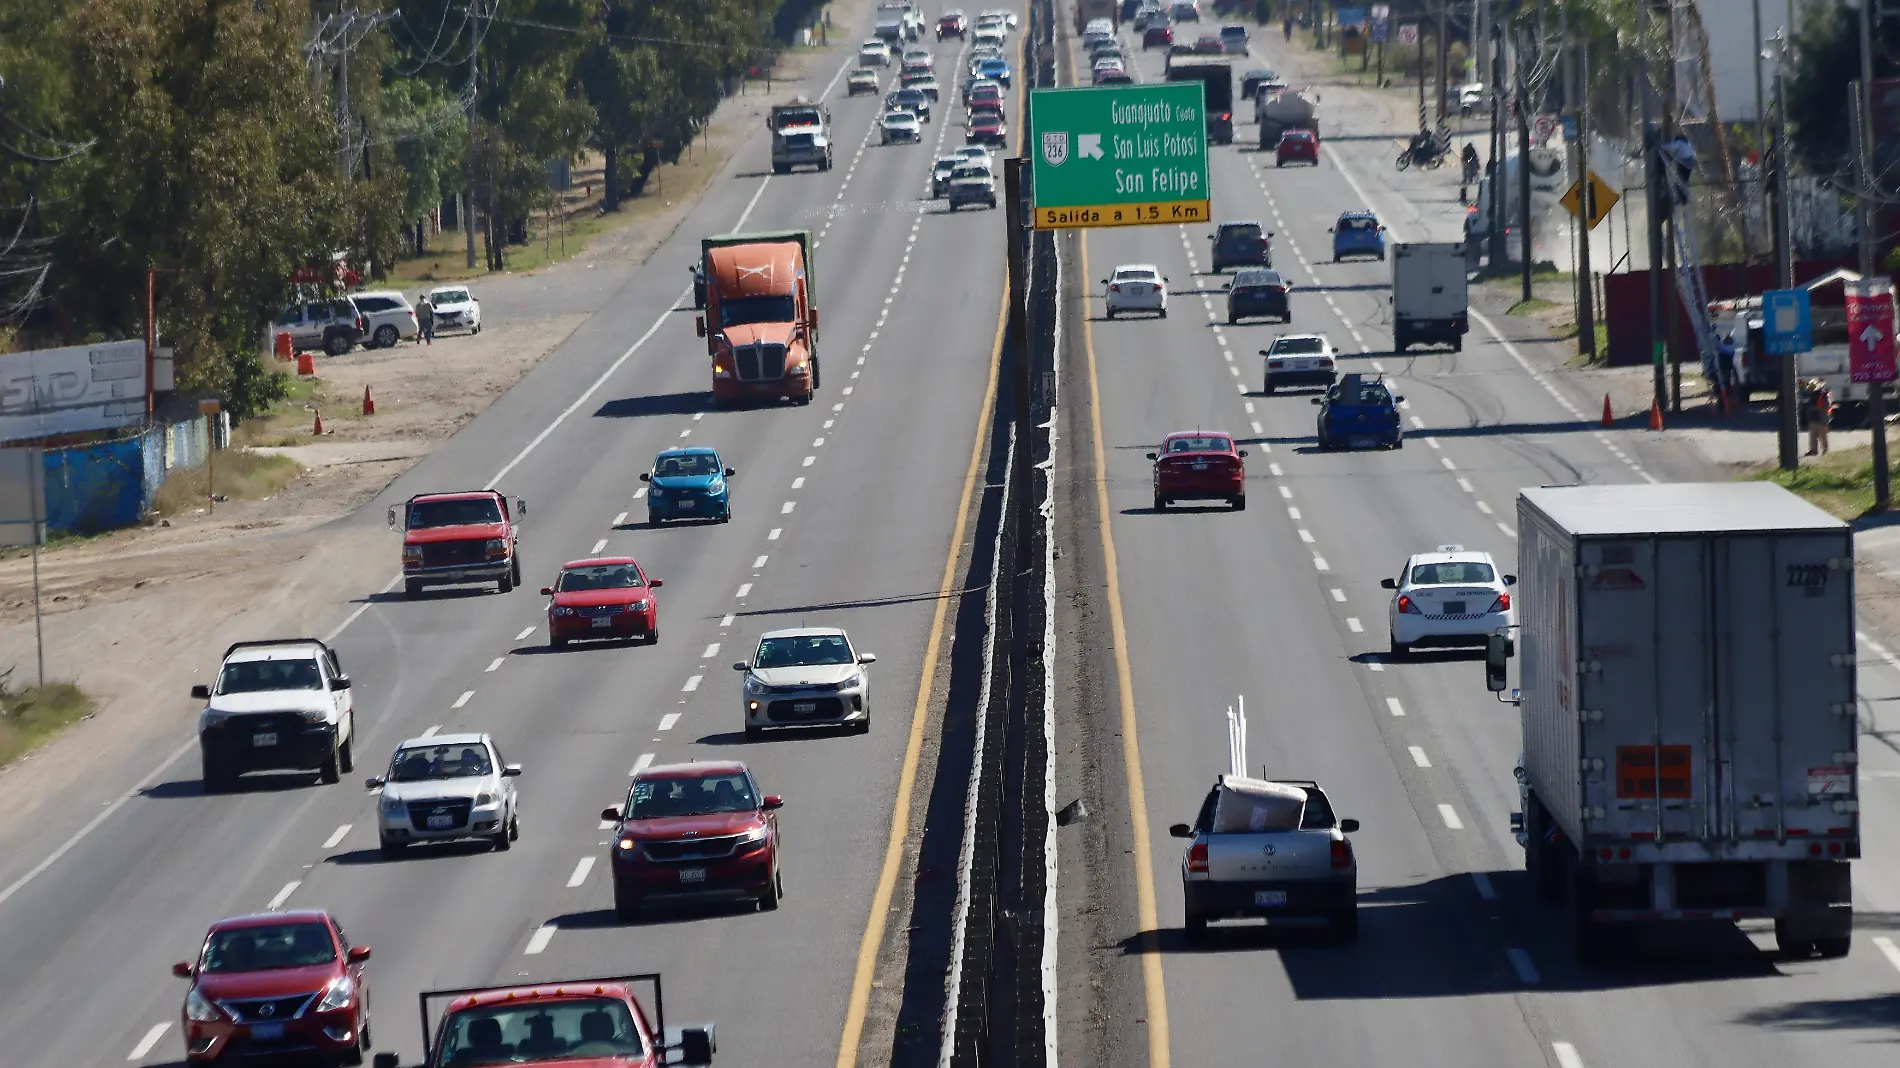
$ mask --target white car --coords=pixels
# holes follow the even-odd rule
[[[1331,387],[1337,380],[1336,352],[1324,334],[1283,334],[1276,337],[1269,348],[1258,351],[1264,357],[1263,378],[1263,392],[1270,395],[1277,389],[1288,386],[1315,386],[1323,389]]]
[[[460,285],[438,286],[429,292],[427,299],[434,310],[433,329],[437,334],[454,329],[467,329],[473,334],[480,334],[482,327],[481,310],[479,301],[466,286]]]
[[[1151,264],[1118,265],[1110,277],[1102,282],[1106,287],[1106,317],[1112,320],[1120,313],[1132,311],[1155,312],[1161,318],[1167,318],[1167,278],[1161,276],[1156,266]]]
[[[766,727],[842,724],[868,734],[871,718],[869,666],[878,658],[855,650],[844,630],[832,626],[774,631],[763,635],[751,661],[734,662],[733,669],[743,674],[742,703],[744,731],[749,738],[757,738]]]
[[[203,792],[216,793],[233,788],[239,775],[252,771],[316,771],[323,783],[334,783],[353,768],[354,719],[351,679],[342,671],[337,654],[319,639],[305,638],[233,643],[227,650],[216,683],[191,687],[191,696],[206,702],[198,721]]]
[[[994,177],[988,164],[973,162],[964,162],[956,168],[949,181],[947,191],[948,209],[954,211],[964,205],[983,204],[992,209],[996,208],[998,202]]]
[[[921,127],[916,115],[909,111],[898,110],[887,113],[880,122],[880,143],[886,145],[897,143],[920,143],[922,134]]]
[[[1398,577],[1382,579],[1381,587],[1395,591],[1389,608],[1389,643],[1392,656],[1403,657],[1419,646],[1483,646],[1489,636],[1513,626],[1514,614],[1509,587],[1516,583],[1516,576],[1500,573],[1489,553],[1465,550],[1461,545],[1444,545],[1434,552],[1415,554],[1407,560]]]
[[[952,155],[964,159],[980,162],[994,170],[994,159],[992,151],[986,146],[980,145],[966,145],[955,150]]]
[[[914,88],[921,92],[933,103],[939,102],[941,95],[941,87],[939,82],[933,74],[918,78],[909,79],[905,88]]]
[[[892,61],[891,49],[884,41],[874,39],[863,43],[859,48],[858,62],[861,67],[888,67]]]
[[[506,764],[491,737],[483,732],[416,737],[402,743],[393,753],[387,775],[366,780],[367,789],[381,792],[377,805],[380,848],[385,859],[398,856],[406,846],[419,842],[484,838],[498,851],[507,850],[518,837],[518,803],[514,778],[521,774],[521,766]]]
[[[853,70],[847,77],[847,96],[853,96],[863,93],[877,94],[880,85],[878,72],[868,66],[862,66]]]
[[[362,343],[364,348],[392,348],[402,339],[416,339],[419,335],[419,326],[415,310],[404,295],[397,291],[366,291],[350,294],[350,298],[366,322],[366,332]]]
[[[930,51],[922,49],[911,49],[904,52],[902,58],[903,66],[908,69],[934,70],[934,56]]]
[[[940,156],[934,161],[931,183],[931,198],[940,198],[947,195],[949,182],[958,167],[967,161],[961,155]]]

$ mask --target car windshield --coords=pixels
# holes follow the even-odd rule
[[[479,743],[456,743],[436,745],[407,747],[399,750],[392,759],[388,781],[393,782],[416,782],[485,776],[492,774],[493,768],[485,746]]]
[[[502,519],[499,502],[493,497],[436,500],[415,502],[409,506],[407,527],[412,530],[454,526],[501,523]]]
[[[757,323],[791,322],[795,315],[795,303],[792,295],[770,295],[762,296],[725,298],[719,301],[721,327],[727,327]]]
[[[1208,435],[1202,436],[1176,437],[1169,441],[1167,451],[1171,453],[1217,451],[1223,452],[1232,450],[1231,439],[1225,437]]]
[[[514,1065],[579,1059],[640,1061],[645,1055],[642,1038],[629,1007],[619,999],[602,997],[494,1003],[466,1008],[451,1014],[441,1027],[441,1046],[436,1063],[446,1068],[470,1068],[488,1065]]]
[[[1411,585],[1435,585],[1477,583],[1490,583],[1495,581],[1495,572],[1490,564],[1479,562],[1448,562],[1431,564],[1416,564],[1412,567]]]
[[[1342,217],[1337,225],[1337,229],[1343,231],[1364,231],[1368,232],[1376,230],[1378,225],[1375,219],[1368,217]]]
[[[953,180],[961,181],[976,180],[986,180],[991,177],[987,169],[978,165],[958,168],[952,175]]]
[[[466,303],[469,299],[468,290],[444,290],[435,292],[430,295],[430,302],[435,305]]]
[[[1275,340],[1271,350],[1273,355],[1297,354],[1319,354],[1325,352],[1325,341],[1316,337],[1283,337]]]
[[[1262,234],[1261,226],[1254,224],[1237,224],[1222,227],[1219,236],[1221,243],[1232,243],[1255,242],[1260,241]]]
[[[286,690],[316,690],[322,688],[321,674],[316,658],[307,658],[260,660],[231,662],[224,665],[218,682],[217,691],[220,695]]]
[[[199,969],[202,973],[223,974],[315,966],[334,962],[337,956],[334,940],[325,924],[304,922],[226,929],[212,932],[205,945]]]
[[[766,638],[761,641],[753,666],[760,669],[851,664],[855,659],[845,636],[838,634],[817,634]]]
[[[576,565],[562,570],[555,589],[560,592],[574,592],[638,588],[646,585],[638,568],[631,564]]]
[[[1236,274],[1233,284],[1234,288],[1269,286],[1279,286],[1284,284],[1277,272],[1268,270],[1244,270]]]
[[[677,453],[661,455],[656,461],[653,473],[654,477],[682,477],[716,475],[721,471],[718,457],[710,453]]]
[[[660,777],[636,780],[631,789],[628,810],[629,818],[634,820],[751,811],[759,807],[749,778],[744,772],[690,777]]]

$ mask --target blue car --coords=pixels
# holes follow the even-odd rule
[[[1009,66],[1006,60],[996,57],[989,57],[979,61],[976,68],[976,72],[979,77],[997,80],[1003,87],[1008,88],[1011,83],[1011,74]]]
[[[1371,256],[1381,260],[1385,259],[1385,244],[1384,229],[1374,214],[1368,211],[1353,211],[1342,214],[1330,231],[1333,235],[1333,261],[1339,262],[1350,256]]]
[[[1345,375],[1321,398],[1313,398],[1312,403],[1321,407],[1317,422],[1317,442],[1320,450],[1327,451],[1338,448],[1402,448],[1403,432],[1398,404],[1405,398],[1393,394],[1383,379],[1354,373]]]
[[[650,485],[647,495],[649,525],[657,525],[667,520],[701,518],[727,522],[731,519],[728,479],[737,473],[723,465],[716,451],[709,447],[686,447],[663,451],[655,459],[652,471],[638,476]]]

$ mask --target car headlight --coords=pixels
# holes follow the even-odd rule
[[[845,689],[850,689],[860,687],[864,681],[864,676],[862,672],[856,672],[841,681],[838,688]]]
[[[343,975],[332,981],[326,989],[323,997],[317,1006],[317,1011],[336,1011],[348,1006],[354,995],[355,990],[353,978],[348,975]]]
[[[616,846],[619,851],[630,853],[635,850],[636,844],[635,839],[622,837],[616,842]]]
[[[206,707],[201,713],[201,728],[221,725],[230,716],[229,712],[210,707]]]
[[[506,539],[489,539],[486,543],[486,553],[490,558],[503,557],[507,555],[508,547]]]
[[[755,676],[749,674],[745,677],[744,684],[744,688],[747,693],[762,693],[766,691],[767,687]]]
[[[707,491],[711,493],[719,493],[724,491],[726,487],[722,478],[716,478],[708,482]]]
[[[482,792],[477,795],[474,803],[476,807],[487,807],[493,805],[495,800],[494,795],[488,792]]]
[[[766,839],[768,832],[765,825],[759,824],[738,835],[736,840],[740,844],[747,844],[760,842]]]
[[[405,803],[399,798],[385,793],[380,800],[380,808],[383,813],[393,815],[400,815],[404,811]]]
[[[666,492],[664,488],[658,485],[654,485],[650,487],[649,496],[654,499],[662,498]]]
[[[187,1019],[196,1022],[213,1022],[225,1019],[225,1013],[208,999],[206,999],[195,986],[188,991],[185,1006],[185,1015]]]
[[[643,599],[631,603],[628,607],[628,611],[636,613],[646,611],[648,607],[648,601]]]
[[[569,606],[553,606],[552,611],[553,616],[568,617],[576,614],[576,609]]]

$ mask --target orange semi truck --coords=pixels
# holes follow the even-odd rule
[[[812,258],[812,237],[809,230],[711,236],[702,240],[702,269],[706,284],[705,314],[695,320],[698,334],[707,339],[712,364],[714,400],[721,404],[766,400],[809,404],[821,382],[818,352],[819,315]]]

